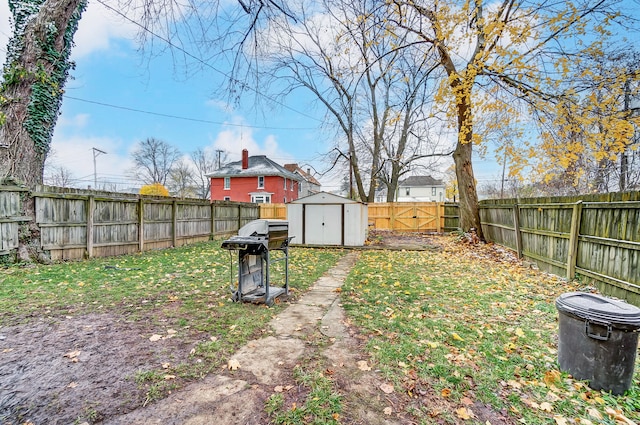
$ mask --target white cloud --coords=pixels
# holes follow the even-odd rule
[[[293,160],[292,155],[280,149],[279,145],[275,136],[271,135],[266,136],[262,142],[257,141],[254,136],[252,127],[243,127],[241,118],[238,117],[234,119],[234,126],[230,126],[218,133],[212,143],[213,148],[225,151],[228,155],[228,161],[236,161],[240,159],[242,150],[247,149],[250,155],[265,155],[274,161],[280,164]]]
[[[121,17],[98,2],[90,2],[79,23],[78,30],[74,38],[75,42],[75,46],[72,52],[72,57],[75,59],[100,51],[108,51],[113,49],[115,40],[120,39],[133,40],[139,28]]]
[[[90,2],[79,23],[78,30],[74,37],[75,45],[72,51],[72,59],[77,59],[95,52],[113,50],[115,40],[122,39],[133,41],[139,28],[135,25],[125,20],[98,2]],[[4,64],[7,44],[13,28],[10,24],[10,13],[7,1],[0,1],[0,63]]]

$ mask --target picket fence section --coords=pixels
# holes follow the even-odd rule
[[[457,204],[453,203],[419,202],[411,203],[378,203],[368,204],[368,214],[369,228],[376,230],[389,230],[401,232],[449,232],[458,229],[458,221]],[[267,219],[287,219],[287,214],[286,204],[260,204],[260,217]]]
[[[257,205],[225,201],[210,202],[206,200],[153,197],[112,193],[57,193],[53,191],[40,191],[32,194],[36,208],[36,223],[40,230],[41,247],[50,253],[52,260],[60,260],[111,256],[184,245],[208,240],[215,236],[235,233],[243,225],[257,218],[259,213]]]

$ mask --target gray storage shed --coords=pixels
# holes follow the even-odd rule
[[[366,204],[326,192],[321,192],[287,203],[287,218],[289,222],[289,236],[294,236],[291,244],[342,246],[363,246],[366,239],[368,227],[368,208]]]

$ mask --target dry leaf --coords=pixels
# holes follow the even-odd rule
[[[379,387],[384,393],[389,394],[394,392],[394,388],[393,385],[384,383],[382,384]]]
[[[82,351],[76,350],[69,352],[63,355],[63,357],[67,357],[71,359],[78,357],[81,352]]]
[[[458,335],[458,334],[454,332],[454,333],[451,334],[454,340],[460,341],[464,341],[464,339]]]
[[[372,368],[368,366],[367,361],[362,360],[357,362],[358,369],[362,370],[363,371],[370,371],[371,369]]]
[[[540,409],[541,410],[547,412],[552,412],[553,408],[551,404],[548,402],[542,402],[539,407]]]
[[[613,408],[607,407],[604,411],[610,416],[616,420],[616,422],[620,422],[627,425],[638,425],[623,415],[621,411],[612,409]]]
[[[162,336],[157,334],[153,334],[149,339],[149,341],[154,342],[158,341],[162,339]]]
[[[240,368],[240,364],[238,360],[234,359],[232,359],[228,361],[228,366],[227,364],[228,369],[233,371],[238,369]]]
[[[444,388],[441,392],[442,397],[449,397],[451,394],[451,390],[447,388]]]
[[[72,383],[68,384],[68,388],[76,388],[78,384],[75,382],[70,382]]]
[[[515,330],[515,334],[519,337],[524,337],[525,335],[521,328],[518,328]]]
[[[579,425],[594,425],[593,422],[587,419],[582,418],[579,423],[581,424]]]
[[[474,403],[473,402],[470,398],[466,397],[464,397],[460,400],[461,404],[462,404],[466,406],[470,406]]]
[[[475,416],[471,410],[467,408],[463,407],[455,410],[457,416],[461,419],[466,420],[470,419]]]
[[[334,413],[333,412],[332,417],[335,421],[338,421],[340,416],[339,413]]]
[[[384,410],[384,414],[387,415],[391,415],[393,411],[394,410],[390,407],[386,407]]]
[[[281,393],[284,391],[284,387],[279,385],[279,386],[274,387],[274,392]]]
[[[556,415],[555,417],[554,415],[554,419],[557,425],[568,425],[567,419],[561,416]]]
[[[587,408],[587,411],[588,415],[598,420],[602,420],[603,419],[602,415],[597,409],[593,408],[589,407],[591,408]]]
[[[167,369],[170,367],[170,363],[166,362],[161,364],[162,368]]]
[[[561,375],[559,371],[555,370],[552,370],[545,372],[545,375],[543,379],[544,383],[548,386],[552,385],[560,381],[561,377]]]
[[[174,375],[164,375],[164,379],[167,380],[172,380],[176,378],[176,376]]]

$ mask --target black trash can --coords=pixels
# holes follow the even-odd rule
[[[633,377],[640,325],[640,308],[624,302],[595,294],[579,292],[569,292],[557,298],[556,305],[559,315],[558,361],[561,370],[569,373],[576,379],[589,381],[589,386],[593,389],[607,391],[617,395],[621,394],[630,388]]]

